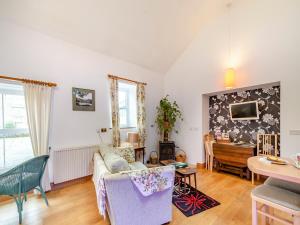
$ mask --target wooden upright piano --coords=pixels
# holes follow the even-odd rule
[[[213,146],[213,151],[216,162],[216,167],[217,171],[221,170],[237,174],[239,174],[242,179],[245,175],[249,180],[251,176],[249,170],[247,167],[247,162],[248,158],[254,156],[256,153],[256,147],[255,145],[247,144],[225,143],[214,143]]]

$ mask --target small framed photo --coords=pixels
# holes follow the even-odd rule
[[[229,137],[229,133],[222,133],[222,139],[225,140],[229,140],[230,138]]]
[[[95,90],[93,90],[78,88],[73,87],[72,90],[72,99],[73,111],[95,111]]]

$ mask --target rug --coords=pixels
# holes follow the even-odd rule
[[[186,216],[188,217],[197,214],[214,207],[220,205],[220,203],[208,196],[187,184],[186,184],[190,189],[190,193],[186,194],[187,195],[176,196],[176,194],[174,191],[172,201],[175,206]]]

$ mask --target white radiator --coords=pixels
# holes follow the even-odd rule
[[[96,145],[92,146],[86,146],[82,147],[68,148],[58,149],[51,151],[52,160],[53,180],[54,184],[56,184],[87,176],[92,174],[93,168],[93,156],[94,152],[98,151],[99,147]]]

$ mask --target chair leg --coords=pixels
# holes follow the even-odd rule
[[[22,224],[22,215],[23,205],[22,207],[23,202],[20,194],[19,193],[17,197],[13,196],[16,203],[19,217],[19,224]]]
[[[257,175],[257,179],[259,182],[260,178],[260,175],[258,173]]]
[[[273,207],[269,207],[269,214],[272,216],[274,216],[274,208]],[[268,221],[270,225],[273,224],[273,219],[271,218],[269,218],[269,221]]]
[[[22,224],[22,203],[17,203],[19,218],[19,224]]]
[[[267,216],[263,215],[262,215],[261,219],[262,217],[262,223],[260,224],[265,225],[266,225],[268,221],[268,220]],[[263,211],[261,212],[268,213],[269,209],[268,206],[264,205],[263,206],[261,210]]]
[[[300,216],[293,216],[293,225],[300,225]]]
[[[37,188],[36,189],[40,191],[41,194],[43,199],[44,199],[47,206],[49,206],[47,198],[45,193],[41,185]]]
[[[49,204],[45,193],[41,185],[40,187],[42,196],[44,199],[47,206],[49,206]]]
[[[213,160],[214,158],[211,154],[210,159],[210,170],[212,173],[213,169]]]
[[[257,203],[256,201],[252,199],[252,225],[258,225],[257,220],[258,219],[257,216]]]

